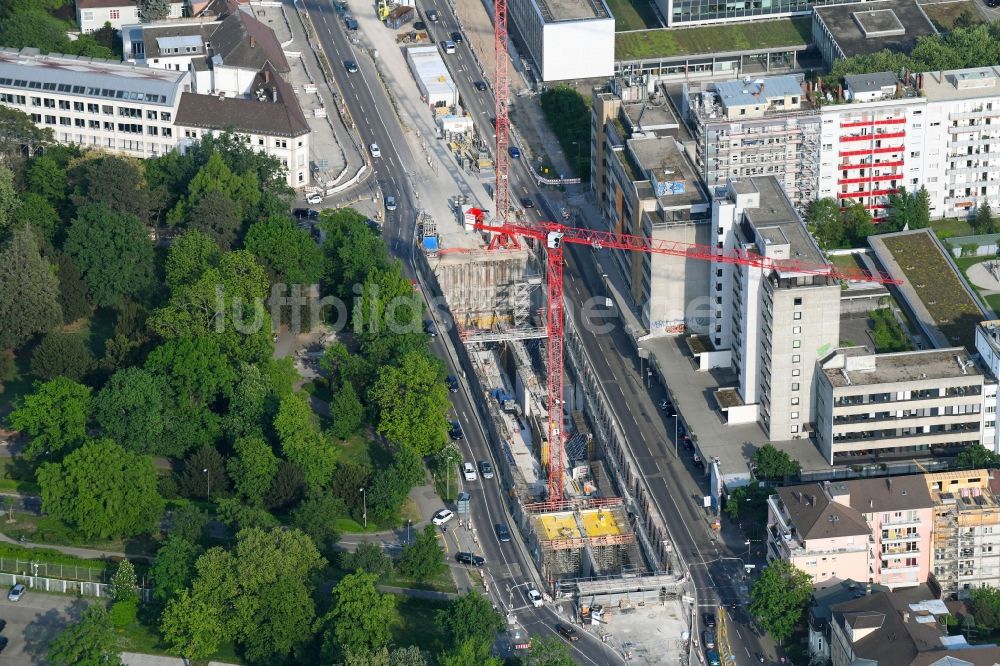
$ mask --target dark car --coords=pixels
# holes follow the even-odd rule
[[[480,567],[485,565],[485,558],[481,556],[475,555],[469,552],[457,552],[455,558],[459,563],[469,565]]]
[[[354,31],[358,30],[359,25],[357,20],[349,17],[345,17],[345,25],[346,29],[350,31]]]
[[[3,631],[5,628],[7,623],[6,620],[2,619],[0,619],[0,631]]]
[[[716,626],[716,618],[714,614],[710,612],[702,612],[702,621],[703,625],[707,628],[714,629]]]
[[[527,209],[534,208],[534,203],[532,199],[528,197],[524,197],[520,200],[522,207]]]
[[[716,648],[716,643],[714,630],[707,629],[702,632],[702,642],[705,648],[710,650]]]
[[[426,16],[428,21],[433,22],[438,22],[438,14],[437,10],[433,8],[426,9]]]
[[[317,210],[310,208],[296,208],[292,210],[292,215],[298,220],[313,220],[318,219],[319,212]]]
[[[579,635],[576,629],[572,626],[560,623],[555,626],[556,631],[564,638],[569,641],[573,641],[574,642],[579,640]]]
[[[713,650],[708,650],[705,654],[707,662],[709,666],[721,666],[721,660],[717,651]]]
[[[1000,0],[984,0],[985,3],[988,7],[993,8],[1000,6]]]
[[[492,465],[489,461],[480,461],[479,463],[480,473],[483,479],[490,479],[494,478],[494,471]]]
[[[433,337],[437,337],[437,331],[434,322],[430,320],[425,320],[423,323],[424,330],[429,336]]]
[[[491,126],[496,130],[497,120],[495,117],[491,117],[490,120]]]
[[[520,159],[521,155],[521,152],[519,148],[515,146],[511,146],[508,148],[508,152],[511,158],[516,159]]]
[[[352,60],[346,60],[344,64],[346,71],[350,73],[355,73],[359,71],[356,62]]]
[[[5,636],[0,636],[0,652],[2,652],[6,647],[8,643],[8,638]]]
[[[456,31],[451,33],[451,40],[457,44],[463,42],[463,35],[459,32]]]
[[[458,441],[462,440],[464,436],[462,431],[461,426],[457,421],[452,421],[450,424],[449,434],[450,438],[454,441]]]
[[[487,90],[487,84],[481,80],[477,80],[473,84],[477,91],[483,92]]]
[[[511,542],[511,535],[509,529],[507,525],[503,523],[496,523],[495,526],[495,530],[497,537],[500,542]]]
[[[413,25],[414,30],[419,31],[425,31],[427,28],[426,23],[422,21],[415,21]]]
[[[459,392],[459,384],[457,378],[453,375],[449,375],[446,380],[450,392],[455,393]]]

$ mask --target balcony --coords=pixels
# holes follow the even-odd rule
[[[840,136],[840,142],[848,142],[867,141],[887,139],[902,138],[906,136],[906,131],[895,131],[893,132],[876,132],[867,134]]]

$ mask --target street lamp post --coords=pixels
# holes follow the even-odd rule
[[[747,539],[744,544],[747,548],[747,553],[746,564],[750,564],[750,560],[751,540]]]
[[[363,499],[363,518],[364,528],[367,529],[367,518],[366,495],[366,489],[363,487],[358,490],[362,493]]]
[[[208,503],[211,501],[210,484],[210,471],[207,467],[202,469],[204,474],[205,472],[207,481],[207,491],[206,494]]]
[[[410,531],[411,521],[409,518],[407,521],[407,544],[411,543],[410,535]]]

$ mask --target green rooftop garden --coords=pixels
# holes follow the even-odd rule
[[[616,60],[626,60],[747,50],[766,49],[787,46],[802,46],[809,42],[811,31],[811,19],[807,17],[790,18],[741,24],[714,25],[691,28],[647,30],[616,34]]]

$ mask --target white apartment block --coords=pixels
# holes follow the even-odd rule
[[[973,444],[982,443],[986,434],[995,428],[995,412],[987,413],[984,405],[991,395],[994,411],[996,403],[996,383],[982,372],[963,347],[937,350],[875,354],[863,347],[839,349],[817,363],[816,402],[816,437],[819,448],[831,465],[849,465],[856,456],[882,460],[922,458],[934,451],[950,456]]]
[[[82,33],[91,33],[101,29],[108,22],[115,30],[121,30],[123,25],[137,22],[142,19],[135,0],[76,0],[76,10],[77,22]],[[183,16],[184,0],[171,0],[169,19],[179,18]]]
[[[513,28],[521,38],[534,65],[533,70],[536,80],[547,82],[612,76],[614,69],[615,20],[602,0],[512,0],[508,5],[509,18]]]
[[[981,365],[986,369],[992,382],[988,383],[984,386],[983,428],[982,443],[988,449],[1000,453],[1000,431],[996,426],[996,416],[998,404],[998,390],[996,382],[1000,376],[1000,321],[996,320],[982,322],[977,326],[975,344]]]
[[[815,418],[812,394],[815,359],[835,348],[839,341],[840,283],[831,277],[791,270],[764,269],[713,261],[711,336],[717,351],[711,365],[730,364],[738,378],[738,404],[724,404],[728,423],[759,422],[771,440],[786,440],[806,437]],[[795,260],[818,267],[827,261],[774,177],[730,181],[725,195],[713,202],[713,229],[718,235],[717,246],[729,252],[750,252],[775,260]]]
[[[141,158],[165,154],[176,148],[178,139],[174,125],[182,93],[191,89],[188,72],[168,72],[102,60],[39,54],[37,49],[2,49],[0,53],[0,103],[26,113],[39,127],[52,129],[57,142],[105,150]]]

